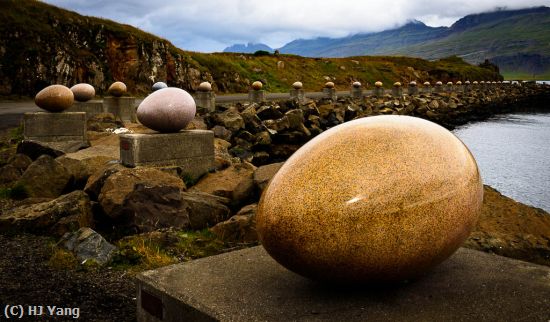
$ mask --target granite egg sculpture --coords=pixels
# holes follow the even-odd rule
[[[357,81],[355,82],[353,82],[352,85],[354,88],[359,88],[363,85],[359,82]]]
[[[406,116],[385,115],[354,120],[327,130],[304,145],[290,157],[272,179],[261,197],[256,218],[259,237],[262,245],[275,260],[290,270],[309,278],[334,283],[366,283],[395,282],[419,276],[447,258],[462,244],[476,224],[482,206],[483,188],[476,161],[464,144],[450,132],[437,124],[418,118]]]
[[[189,93],[182,89],[172,87],[168,87],[154,92],[145,98],[138,107],[137,112],[137,117],[140,123],[153,130],[164,133],[177,132],[187,126],[194,118],[196,111],[196,105],[194,99]]]
[[[441,86],[444,84],[440,81],[437,81],[436,84],[436,86]]]
[[[162,82],[157,82],[152,85],[152,90],[153,92],[164,88],[166,88],[169,86],[166,83]]]
[[[110,86],[108,89],[108,93],[113,96],[117,97],[121,97],[123,95],[127,92],[127,88],[125,84],[123,82],[117,81],[110,85]]]
[[[410,87],[416,87],[417,85],[416,81],[411,81],[409,84]]]
[[[292,86],[294,89],[298,90],[303,88],[303,86],[302,82],[297,81],[293,83]]]
[[[403,85],[399,82],[396,82],[392,85],[395,87],[400,87]]]
[[[326,88],[334,88],[335,86],[335,84],[333,82],[329,81],[330,82],[326,82],[324,86]]]
[[[198,90],[203,92],[207,92],[212,91],[212,85],[208,82],[201,82],[198,87]]]
[[[259,81],[256,81],[252,83],[252,86],[253,90],[261,90],[263,86],[263,83]]]
[[[71,87],[70,89],[73,93],[75,101],[84,102],[91,100],[95,95],[95,90],[93,86],[89,84],[85,83],[80,83]]]
[[[74,101],[74,95],[72,91],[65,86],[61,85],[51,85],[39,91],[35,97],[35,104],[39,107],[47,111],[52,112],[61,112],[67,109],[73,105]]]
[[[376,81],[374,85],[379,88],[383,86],[383,83],[380,81]]]

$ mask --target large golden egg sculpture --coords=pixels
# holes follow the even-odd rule
[[[363,118],[334,127],[311,140],[291,156],[273,178],[261,197],[256,220],[261,243],[273,258],[288,269],[312,279],[336,283],[375,283],[394,282],[417,277],[444,260],[457,250],[476,224],[482,206],[483,188],[476,162],[466,146],[450,132],[437,124],[418,118],[406,116],[387,115]]]

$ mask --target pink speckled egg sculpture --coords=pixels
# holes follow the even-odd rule
[[[196,112],[196,105],[192,96],[184,90],[172,87],[168,87],[154,92],[145,98],[138,107],[137,112],[137,117],[140,122],[149,128],[159,132],[177,132],[187,126],[189,122],[193,120]]]
[[[73,105],[74,101],[74,95],[72,91],[64,85],[51,85],[43,89],[35,95],[35,104],[39,107],[47,111],[52,112],[61,112],[67,109]]]
[[[444,260],[457,250],[476,224],[482,206],[483,188],[476,162],[466,146],[450,132],[437,124],[418,118],[406,116],[386,115],[354,120],[327,130],[304,145],[289,158],[270,182],[260,199],[256,220],[261,244],[275,260],[290,270],[312,279],[337,283],[367,283],[394,282],[417,277]]]

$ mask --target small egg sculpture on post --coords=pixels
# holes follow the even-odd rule
[[[299,90],[303,88],[303,86],[302,82],[298,81],[297,81],[293,83],[292,86],[295,90]]]
[[[43,89],[35,95],[35,104],[39,107],[49,112],[62,112],[72,106],[74,102],[74,94],[70,89],[65,86],[55,84],[57,85],[51,85]]]
[[[196,107],[194,99],[189,93],[182,89],[172,87],[168,87],[154,92],[145,98],[138,107],[137,112],[137,117],[140,123],[153,130],[163,133],[170,133],[177,132],[186,127],[194,118],[196,111]]]
[[[75,85],[70,88],[74,95],[74,99],[79,102],[85,102],[91,100],[95,95],[95,90],[93,86],[89,84],[85,83],[80,83]]]
[[[212,91],[212,87],[211,83],[204,81],[205,82],[201,82],[198,87],[198,91],[204,92],[208,92]]]
[[[108,93],[113,96],[116,97],[120,97],[124,95],[127,91],[127,87],[123,82],[117,81],[110,85],[110,86],[108,89]]]
[[[331,89],[335,87],[335,86],[334,82],[328,81],[330,82],[326,82],[324,86],[326,88],[327,88]]]
[[[352,87],[357,88],[359,88],[363,85],[358,81],[356,81],[352,83]]]
[[[256,81],[252,83],[252,89],[256,91],[258,91],[262,89],[263,87],[263,83],[259,81]]]
[[[166,88],[169,86],[166,83],[162,82],[157,82],[152,85],[152,90],[153,92],[164,88]]]
[[[420,276],[447,258],[456,251],[475,226],[481,210],[483,195],[483,186],[475,159],[464,144],[448,130],[430,121],[408,116],[386,115],[359,119],[336,126],[322,133],[304,145],[287,160],[270,182],[261,197],[256,218],[258,234],[262,245],[275,260],[290,270],[309,278],[326,282],[350,284],[396,282]]]

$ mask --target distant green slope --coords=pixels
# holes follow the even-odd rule
[[[425,43],[408,46],[393,50],[384,51],[384,54],[402,54],[429,59],[434,59],[455,54],[471,62],[479,62],[487,59],[503,62],[507,61],[506,57],[516,57],[514,60],[515,64],[501,64],[501,70],[503,74],[512,73],[537,74],[541,75],[550,73],[550,64],[546,64],[543,57],[550,57],[550,14],[545,12],[508,17],[501,20],[486,22],[461,32],[453,33],[444,38]],[[543,59],[543,64],[538,65],[530,63],[532,59]]]

